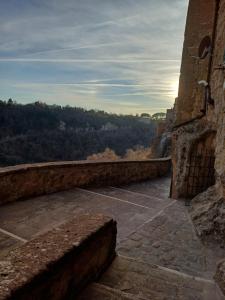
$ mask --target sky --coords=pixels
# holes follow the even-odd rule
[[[28,103],[36,101],[42,101],[50,104],[69,105],[124,114],[154,113],[164,111],[172,106],[177,93],[188,0],[40,0],[0,0],[0,99],[5,100],[11,98],[21,103]]]

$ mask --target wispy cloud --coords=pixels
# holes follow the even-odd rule
[[[63,58],[59,59],[49,58],[0,58],[1,63],[2,62],[32,62],[61,63],[78,63],[76,62],[83,63],[139,63],[148,62],[146,63],[153,62],[180,62],[180,60],[170,59],[171,60],[155,59],[67,59]]]
[[[83,1],[73,0],[62,1],[58,0],[21,0],[19,6],[17,0],[1,1],[0,6],[0,84],[1,98],[13,97],[19,101],[29,102],[39,98],[50,103],[56,102],[62,104],[78,105],[114,111],[134,112],[148,111],[153,112],[157,109],[164,109],[171,106],[176,95],[177,84],[179,73],[185,19],[188,0],[175,0],[171,1],[163,0],[136,0],[87,0]]]
[[[36,55],[45,54],[53,54],[57,52],[74,51],[74,50],[87,49],[92,49],[104,47],[107,47],[119,45],[122,43],[115,42],[113,43],[107,43],[92,45],[94,44],[86,45],[81,45],[77,47],[63,48],[58,49],[44,50],[45,51],[34,52],[31,54],[32,56]]]

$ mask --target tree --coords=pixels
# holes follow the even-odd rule
[[[142,113],[141,116],[143,118],[151,118],[151,115],[147,113]]]
[[[87,110],[77,107],[63,107],[55,105],[48,105],[42,102],[30,103],[25,105],[19,104],[11,99],[8,101],[0,101],[0,166],[4,166],[22,163],[27,163],[48,161],[71,160],[82,160],[95,153],[101,155],[92,155],[98,159],[118,159],[126,154],[127,149],[131,149],[130,156],[143,157],[143,151],[139,151],[131,152],[137,144],[145,148],[150,146],[155,134],[155,130],[156,124],[148,118],[140,118],[140,116],[111,114],[103,111],[91,110]]]
[[[107,148],[106,148],[104,152],[96,154],[94,154],[90,156],[87,157],[87,160],[97,161],[112,160],[117,160],[121,158],[111,149]]]
[[[152,120],[165,120],[166,116],[166,113],[160,112],[158,113],[156,113],[152,115]]]
[[[10,98],[9,97],[7,104],[9,105],[13,105],[13,100]]]

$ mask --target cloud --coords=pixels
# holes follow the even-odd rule
[[[44,62],[51,63],[100,63],[129,63],[158,62],[180,62],[180,60],[173,59],[169,60],[157,59],[133,59],[135,58],[127,59],[72,59],[60,58],[62,59],[52,58],[9,58],[5,57],[7,58],[0,58],[1,63],[2,62],[35,62],[41,62],[46,63]]]
[[[74,0],[63,1],[59,0],[21,0],[19,6],[17,0],[0,1],[0,97],[14,97],[20,101],[32,101],[40,96],[45,101],[50,103],[54,101],[61,104],[79,105],[83,103],[89,107],[96,107],[108,110],[121,110],[134,113],[134,109],[153,112],[157,107],[164,109],[171,106],[174,100],[179,73],[185,19],[188,0],[160,0],[156,1],[150,0],[86,0],[82,1]]]

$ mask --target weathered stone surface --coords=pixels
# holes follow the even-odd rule
[[[156,130],[157,134],[155,138],[153,140],[151,146],[151,158],[154,158],[167,157],[171,156],[172,136],[172,129],[174,125],[175,119],[175,113],[174,108],[170,109],[167,109],[165,120],[161,120],[157,125]]]
[[[208,34],[211,38],[213,34],[213,28],[215,13],[215,0],[190,0],[187,18],[183,51],[178,98],[176,102],[176,124],[180,124],[202,114],[200,110],[204,108],[204,88],[198,84],[198,81],[203,80],[207,81],[210,59],[210,54],[203,60],[198,60],[198,50],[201,40]]]
[[[198,174],[189,174],[189,167],[191,164],[191,156],[198,156],[197,150],[195,146],[202,140],[203,141],[209,139],[209,150],[213,151],[215,147],[211,137],[215,136],[216,129],[215,125],[207,122],[206,118],[195,121],[189,124],[183,126],[173,133],[173,163],[172,196],[174,199],[189,197],[187,187],[188,180],[192,180],[188,177],[191,175],[198,176]],[[206,150],[206,144],[203,148]]]
[[[44,163],[43,164],[23,165],[13,167],[9,167],[0,169],[0,204],[6,203],[12,201],[23,198],[26,198],[70,189],[75,187],[92,185],[97,186],[112,185],[136,182],[153,178],[165,175],[170,171],[170,159],[157,159],[159,160],[137,161],[121,161],[99,162],[86,162],[88,161],[76,162]]]
[[[225,199],[221,197],[221,193],[218,190],[218,186],[213,186],[203,193],[195,197],[191,202],[191,216],[196,228],[197,234],[204,240],[213,240],[219,242],[223,246],[225,246]]]
[[[225,199],[225,144],[224,140],[225,130],[225,118],[224,114],[225,108],[224,78],[225,28],[225,0],[214,1],[210,0],[205,1],[201,0],[190,0],[185,36],[181,72],[179,91],[179,96],[175,104],[176,118],[176,124],[181,126],[174,131],[173,140],[173,153],[172,157],[173,167],[173,174],[172,195],[174,198],[185,197],[191,198],[197,194],[190,196],[187,189],[188,182],[193,181],[193,185],[198,185],[198,174],[194,174],[196,178],[192,178],[192,174],[189,170],[191,156],[199,153],[193,153],[192,145],[199,139],[203,139],[206,134],[214,133],[215,137],[212,142],[205,145],[203,151],[214,152],[215,162],[214,166],[216,186],[215,199],[212,194],[209,195],[213,205],[206,205],[206,200],[204,200],[204,207],[200,208],[200,199],[198,206],[198,216],[195,216],[197,226],[204,236],[209,232],[214,232],[217,236],[219,240],[223,239],[223,227],[222,223],[223,213],[223,201],[217,198],[218,192],[223,191],[222,199]],[[201,41],[206,34],[212,38],[212,56],[209,55],[203,60],[197,58],[198,54],[198,49]],[[211,97],[214,101],[214,105],[205,102],[205,89],[198,84],[200,80],[205,80],[210,87]],[[210,170],[205,176],[212,176]],[[207,206],[213,212],[206,212]],[[201,208],[203,211],[201,217],[199,211]],[[204,191],[200,189],[199,193]],[[205,194],[201,197],[206,197]],[[212,220],[216,218],[215,222]],[[210,186],[208,185],[205,190]]]
[[[215,275],[215,279],[219,286],[225,295],[225,260],[222,261],[218,264],[217,271]]]
[[[224,257],[224,251],[214,246],[212,250],[201,243],[195,232],[187,210],[183,203],[175,202],[168,207],[164,209],[162,213],[142,226],[140,229],[133,233],[124,240],[118,244],[118,254],[135,258],[147,263],[152,263],[193,276],[197,276],[205,278],[212,278],[216,270],[216,265],[219,260]]]
[[[24,201],[16,201],[2,206],[0,212],[0,228],[24,238],[29,239],[41,234],[46,230],[51,230],[72,217],[89,212],[106,214],[117,220],[118,228],[118,241],[117,250],[119,254],[129,257],[129,262],[125,263],[119,259],[118,269],[133,263],[131,268],[126,269],[124,273],[117,273],[113,267],[106,277],[102,277],[100,287],[92,284],[81,296],[86,300],[97,299],[101,300],[116,299],[126,300],[135,299],[164,299],[168,300],[187,299],[204,299],[203,289],[214,291],[214,284],[212,278],[215,272],[217,261],[224,257],[224,252],[221,248],[221,254],[215,246],[211,249],[202,243],[197,236],[187,210],[184,203],[168,198],[170,183],[170,178],[166,177],[117,187],[80,188],[34,198]],[[103,281],[107,278],[115,278],[121,278],[114,287]],[[57,231],[57,240],[56,249],[60,248],[61,242],[65,233]],[[10,271],[12,266],[5,261],[2,266],[6,275]],[[99,251],[97,244],[95,249],[91,248],[92,255],[94,258]],[[137,282],[134,291],[128,289],[133,282]],[[58,280],[62,285],[70,281],[65,275],[65,281]],[[143,269],[143,265],[158,264],[153,267]],[[30,260],[26,260],[26,264],[30,265]],[[137,295],[137,290],[144,293]],[[103,234],[107,237],[108,233],[104,231]],[[146,274],[140,273],[141,268]],[[114,279],[111,284],[116,284]],[[204,284],[209,281],[209,286]],[[87,264],[83,263],[86,269]],[[99,237],[95,239],[99,242]],[[31,240],[28,244],[33,244]],[[90,260],[85,258],[85,262]]]
[[[36,238],[17,249],[12,251],[4,260],[0,262],[0,299],[50,299],[68,299],[77,294],[83,286],[87,284],[90,280],[96,279],[112,260],[115,256],[116,234],[116,224],[111,218],[100,215],[83,215],[47,233]]]
[[[215,164],[214,163],[215,184],[211,187],[207,186],[193,196],[197,195],[192,201],[191,216],[197,232],[201,239],[207,242],[219,243],[223,248],[225,244],[225,153],[225,84],[225,78],[224,74],[225,66],[224,56],[225,52],[225,0],[219,0],[215,1],[209,0],[191,0],[189,6],[182,62],[179,92],[179,96],[175,104],[176,116],[176,124],[181,126],[174,131],[173,140],[173,152],[172,156],[173,170],[172,196],[176,198],[189,196],[187,185],[192,179],[193,185],[199,185],[199,180],[194,168],[195,176],[189,171],[191,157],[193,153],[192,145],[196,140],[213,131],[215,132],[215,137],[211,143],[206,143],[202,150],[206,152],[214,152]],[[212,55],[203,60],[200,60],[196,58],[200,42],[205,35],[212,37]],[[204,88],[200,87],[197,82],[204,79],[209,85],[212,99],[214,100],[214,105],[206,104],[204,108],[205,98]],[[220,263],[215,277],[221,288],[225,293],[225,263]],[[209,168],[205,175],[209,177],[214,176]],[[207,163],[201,167],[207,169]],[[197,116],[197,120],[193,121]],[[195,154],[197,157],[197,150]]]
[[[77,300],[89,300],[93,299],[94,300],[138,300],[137,296],[122,292],[120,290],[111,288],[101,284],[95,283],[93,284],[92,284],[79,295]]]
[[[223,299],[218,290],[214,282],[193,277],[158,266],[126,257],[118,256],[100,280],[100,284],[125,293],[131,297],[132,295],[137,297],[133,299],[158,300],[210,300]],[[90,297],[89,299],[95,299]],[[105,299],[111,299],[110,297]]]
[[[1,257],[7,255],[9,251],[14,249],[23,244],[22,242],[1,232],[0,233],[0,260],[1,258]]]
[[[82,189],[75,189],[37,197],[24,201],[17,201],[3,205],[0,210],[0,228],[27,240],[52,229],[58,226],[69,219],[86,213],[98,214],[100,213],[111,217],[117,220],[118,228],[118,233],[117,240],[118,242],[124,238],[160,211],[172,201],[168,197],[169,193],[170,179],[166,177],[137,184],[126,185],[119,188],[113,187],[106,187]],[[0,250],[0,257],[2,252],[8,249],[7,244],[2,243],[2,247]]]

